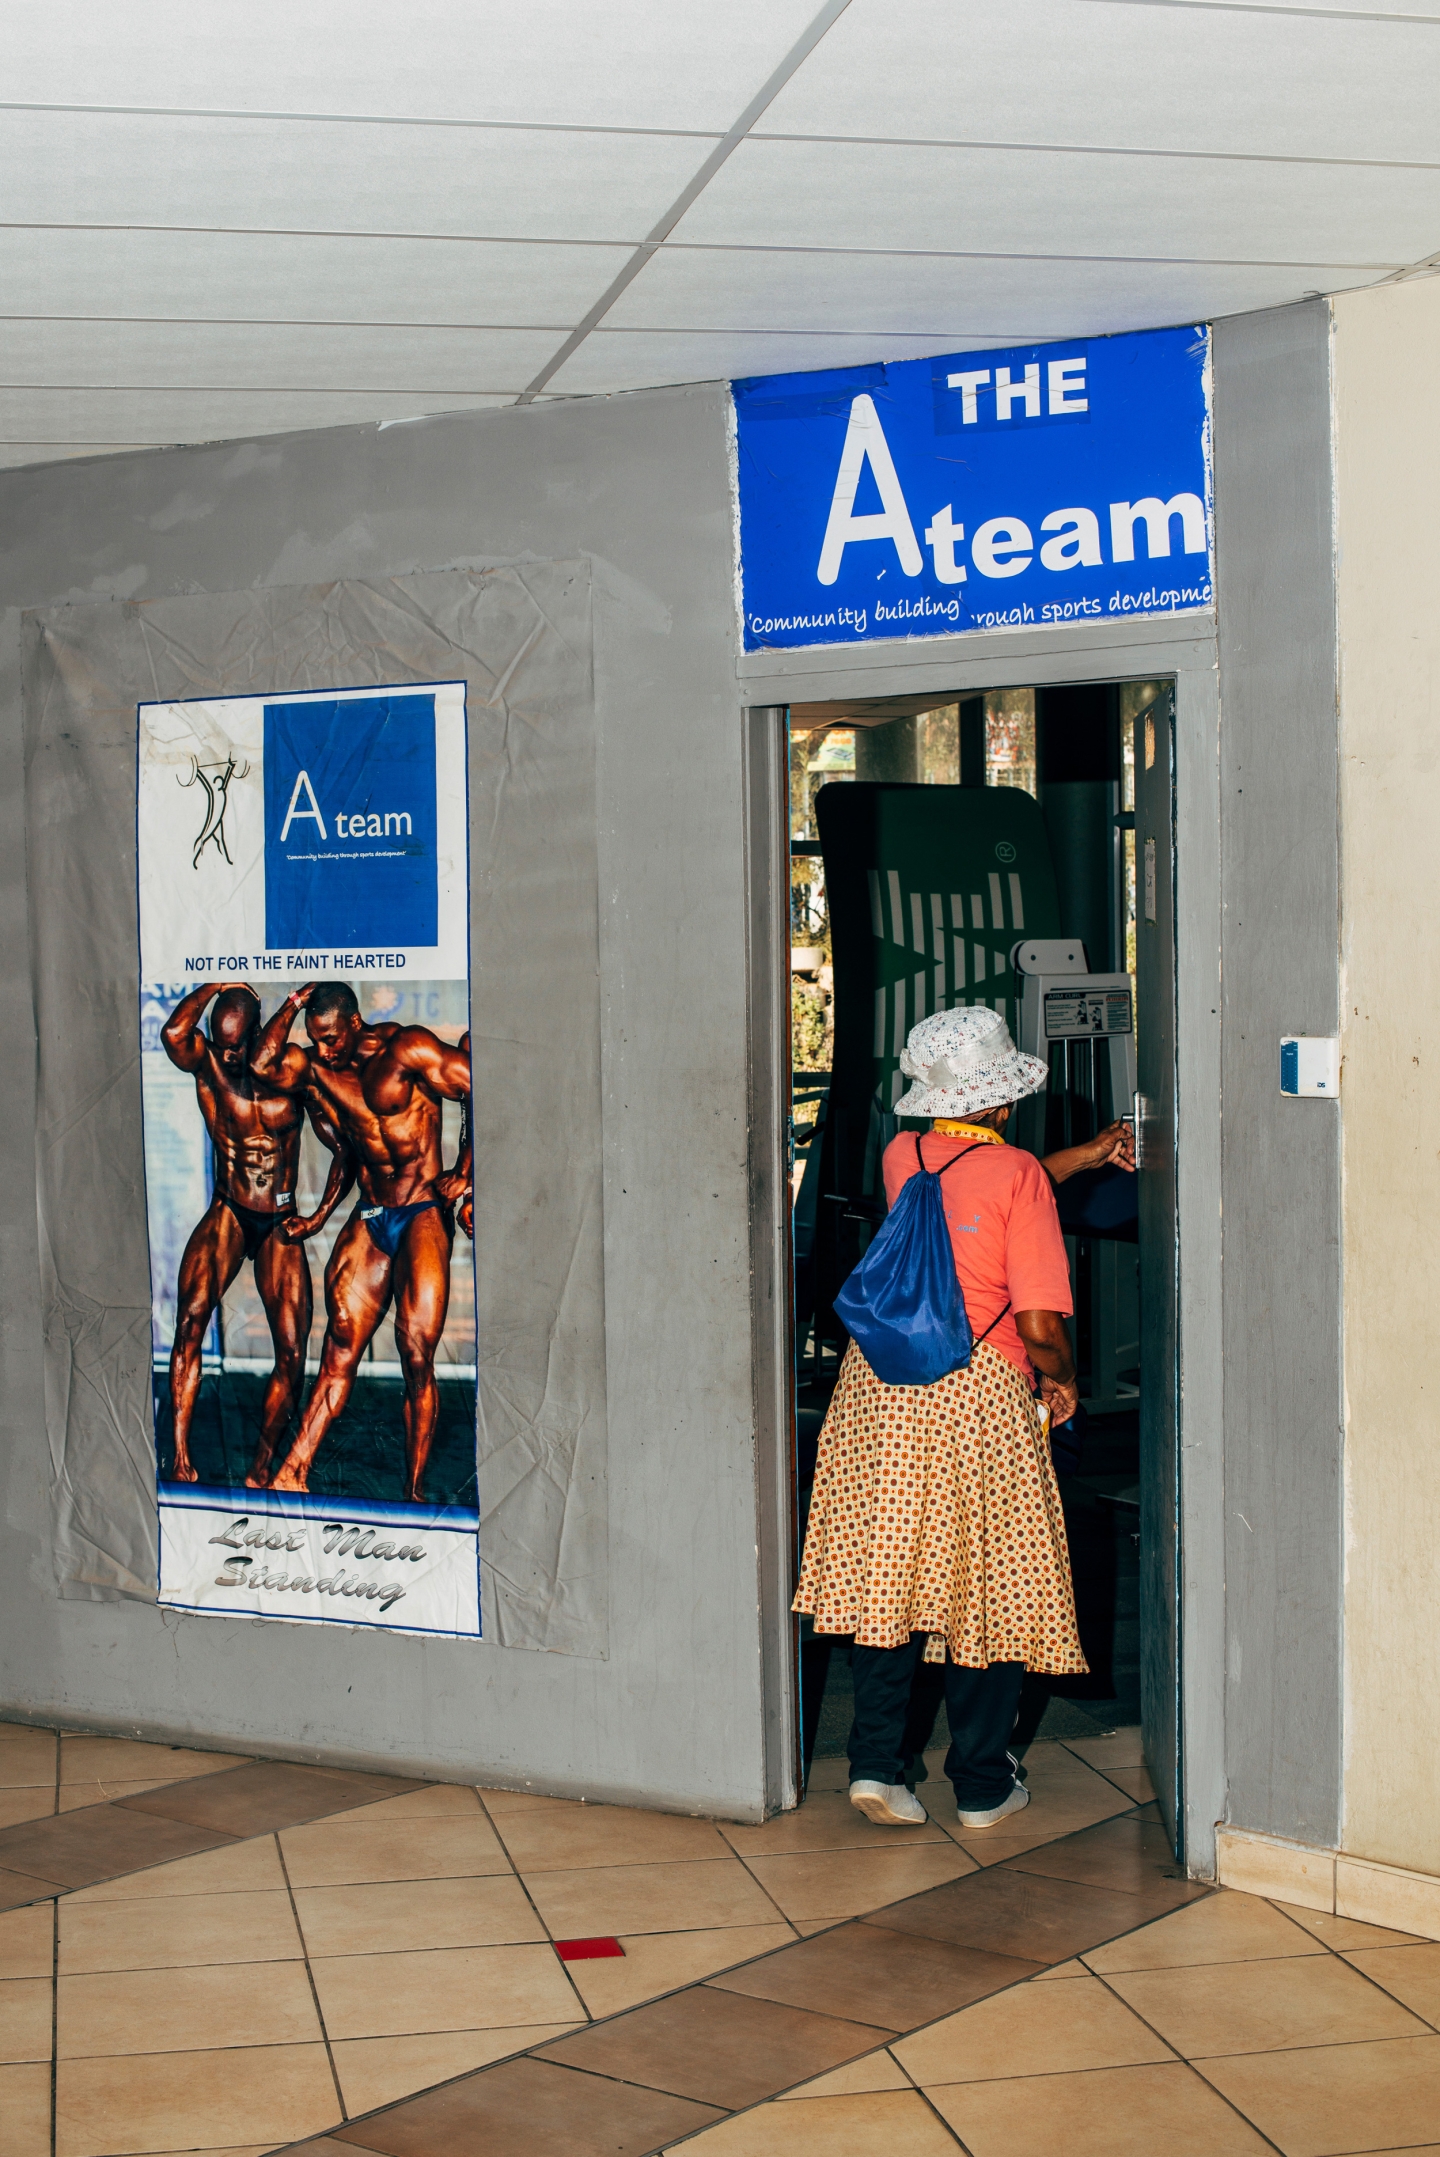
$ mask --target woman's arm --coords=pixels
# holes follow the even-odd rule
[[[1081,1171],[1113,1164],[1133,1173],[1135,1166],[1134,1131],[1128,1120],[1119,1119],[1089,1141],[1043,1157],[1041,1164],[1056,1185]]]
[[[1078,1400],[1075,1366],[1065,1319],[1058,1313],[1047,1310],[1029,1310],[1015,1312],[1015,1323],[1031,1360],[1041,1377],[1041,1396],[1050,1409],[1052,1424],[1064,1424],[1074,1415]]]

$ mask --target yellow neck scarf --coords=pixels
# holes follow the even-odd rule
[[[963,1136],[982,1143],[1005,1144],[1003,1134],[987,1126],[977,1125],[951,1119],[936,1119],[932,1126],[933,1134],[945,1136]]]

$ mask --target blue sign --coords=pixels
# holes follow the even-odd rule
[[[736,382],[743,642],[748,650],[838,644],[1199,609],[1212,603],[1207,330],[1191,327]]]
[[[436,833],[436,741],[434,695],[379,694],[372,698],[267,704],[264,712],[265,882],[266,948],[270,950],[341,949],[353,946],[432,947],[439,941]]]

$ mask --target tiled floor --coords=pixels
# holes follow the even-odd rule
[[[848,1806],[841,1762],[821,1761],[805,1807],[759,1828],[0,1726],[0,1989],[0,2144],[8,2157],[248,2157],[299,2144],[307,2157],[439,2157],[492,2146],[536,2157],[636,2157],[694,2147],[699,2157],[833,2157],[883,2145],[888,2157],[1206,2157],[1440,2154],[1440,1944],[1185,1881],[1170,1858],[1134,1733],[1030,1748],[1031,1806],[998,1837],[960,1830],[940,1780],[921,1788],[935,1815],[924,1829],[880,1830]],[[616,1936],[622,1955],[566,1962],[555,1941]]]

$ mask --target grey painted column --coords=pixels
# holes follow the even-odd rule
[[[1327,305],[1319,302],[1226,320],[1215,327],[1215,442],[1221,697],[1223,1247],[1228,1818],[1240,1825],[1323,1846],[1337,1841],[1340,1826],[1342,1558],[1339,1109],[1329,1102],[1281,1098],[1277,1046],[1282,1033],[1333,1034],[1338,1024],[1338,760]]]

